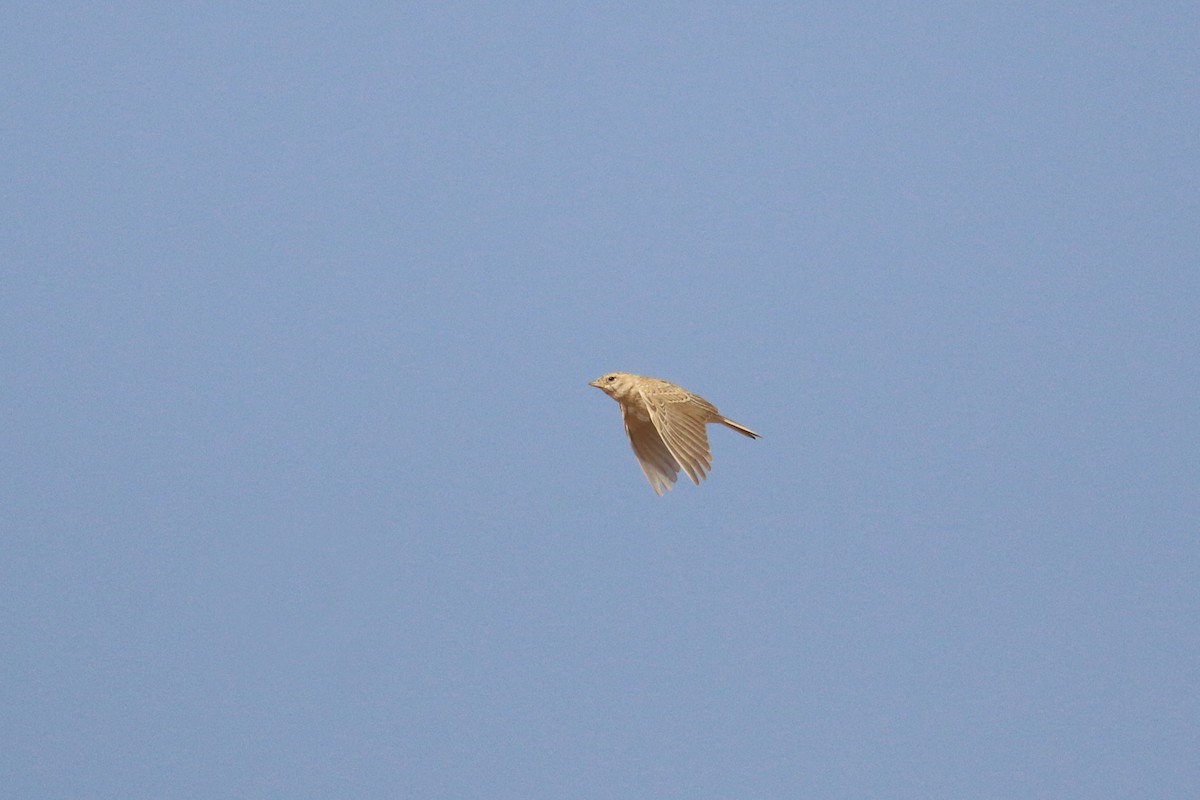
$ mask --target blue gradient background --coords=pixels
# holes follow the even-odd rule
[[[0,425],[0,768],[7,796],[25,798],[1188,798],[1200,796],[1200,147],[1200,6],[1187,3],[946,3],[557,4],[14,3],[0,10],[2,235]],[[613,369],[667,377],[698,392],[765,437],[755,443],[715,428],[712,478],[657,499],[633,461],[615,405],[585,382]]]

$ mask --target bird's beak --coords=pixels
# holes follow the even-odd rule
[[[597,388],[602,388],[599,378],[588,383],[588,385]]]

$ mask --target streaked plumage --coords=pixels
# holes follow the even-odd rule
[[[711,469],[712,459],[706,429],[707,423],[720,423],[751,438],[759,438],[759,434],[721,415],[713,405],[701,397],[665,380],[620,372],[605,374],[589,384],[602,390],[620,405],[633,450],[652,488],[659,496],[671,489],[681,468],[697,486]]]

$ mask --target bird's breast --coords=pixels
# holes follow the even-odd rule
[[[650,416],[646,408],[642,405],[626,404],[623,408],[625,415],[641,422],[650,422]]]

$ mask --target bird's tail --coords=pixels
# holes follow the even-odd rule
[[[721,416],[717,421],[726,426],[750,438],[754,439],[761,438],[759,434],[732,420]]]

